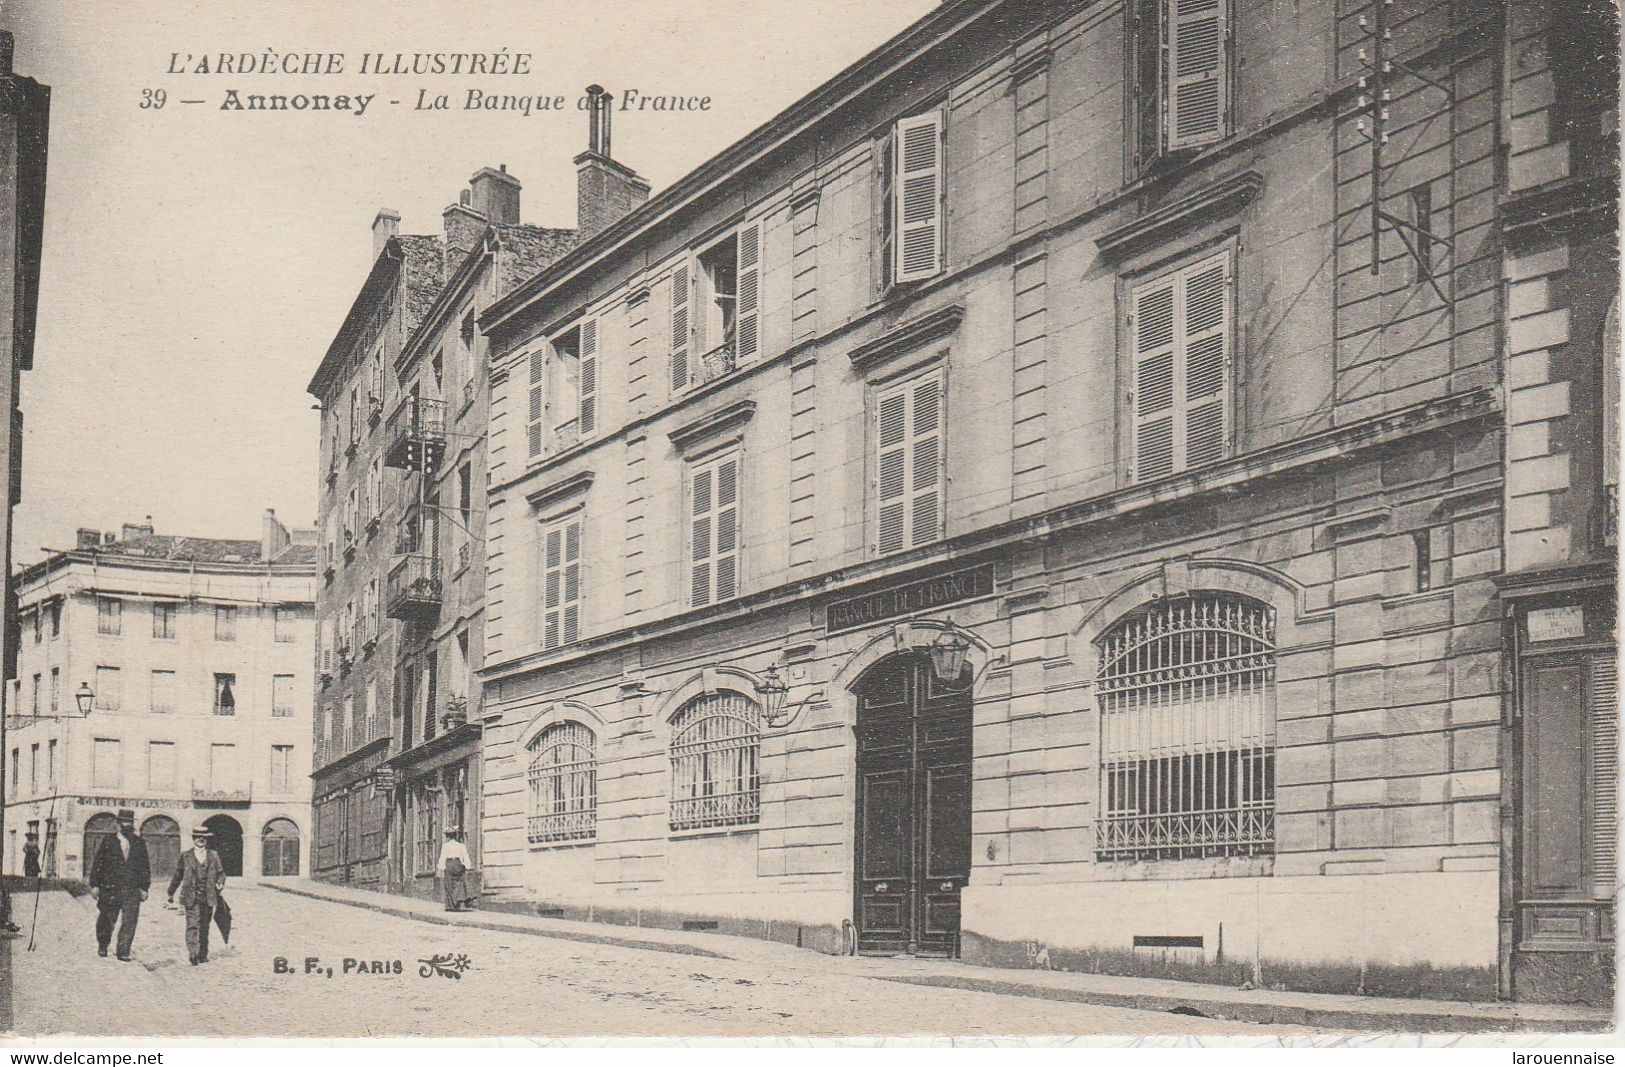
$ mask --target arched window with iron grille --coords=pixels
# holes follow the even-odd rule
[[[671,719],[671,744],[672,782],[670,829],[679,830],[756,824],[759,812],[759,783],[760,709],[754,701],[737,692],[724,691],[696,698],[683,706]]]
[[[1246,598],[1202,592],[1157,603],[1120,621],[1099,640],[1098,690],[1101,752],[1101,807],[1096,846],[1099,859],[1169,859],[1273,853],[1274,840],[1275,620],[1270,607]]]
[[[596,834],[596,767],[595,736],[589,728],[579,722],[566,721],[551,724],[529,742],[529,797],[528,838],[531,843],[541,843],[591,839]]]

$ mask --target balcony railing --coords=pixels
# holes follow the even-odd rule
[[[235,786],[204,782],[192,781],[191,796],[194,801],[201,801],[213,804],[227,804],[248,803],[252,801],[252,785]]]
[[[392,618],[407,620],[432,618],[438,614],[442,598],[442,586],[437,558],[419,552],[399,556],[392,565],[386,582],[386,613]]]
[[[386,427],[387,446],[384,457],[385,464],[392,467],[428,473],[437,467],[445,451],[445,404],[440,400],[417,397],[406,397],[389,418]]]
[[[697,370],[699,382],[709,382],[732,372],[736,366],[736,350],[733,341],[729,340],[701,356]]]

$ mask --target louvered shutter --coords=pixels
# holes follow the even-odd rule
[[[1228,99],[1225,55],[1227,47],[1226,0],[1167,0],[1166,26],[1167,40],[1165,63],[1167,122],[1166,147],[1176,149],[1215,142],[1223,137],[1226,126]]]
[[[563,541],[564,531],[559,526],[546,531],[544,547],[544,577],[543,606],[544,610],[543,645],[545,649],[557,648],[560,643],[562,618]]]
[[[1176,278],[1166,278],[1137,289],[1134,294],[1131,327],[1133,353],[1133,380],[1130,402],[1133,419],[1133,455],[1131,475],[1134,481],[1146,481],[1167,475],[1174,470],[1174,397],[1176,350],[1174,324],[1174,297]]]
[[[896,280],[902,283],[933,277],[942,270],[942,142],[940,113],[933,113],[902,120],[897,125],[896,177],[893,196],[896,207]]]
[[[578,428],[580,437],[584,439],[592,435],[596,429],[598,369],[598,320],[589,318],[580,327],[580,349],[578,373]]]
[[[1593,794],[1592,845],[1592,895],[1599,900],[1613,897],[1617,879],[1617,794],[1619,786],[1618,741],[1618,665],[1614,655],[1603,654],[1595,657],[1591,663],[1590,708],[1592,723],[1592,766]]]
[[[1184,398],[1183,468],[1189,468],[1207,464],[1222,458],[1228,450],[1230,295],[1228,256],[1222,256],[1186,270],[1183,277],[1183,376]]]
[[[941,379],[934,374],[921,379],[913,385],[910,397],[911,444],[910,449],[910,545],[917,546],[936,540],[940,534],[942,510]]]
[[[731,456],[716,463],[714,538],[714,600],[719,601],[730,599],[737,593],[738,511],[739,483],[738,456]]]
[[[708,468],[698,468],[694,473],[691,484],[690,544],[691,548],[691,606],[703,606],[710,603],[713,493],[713,471]]]
[[[671,385],[674,392],[686,388],[690,380],[689,362],[690,326],[689,304],[690,300],[690,272],[686,264],[673,271],[671,285],[670,352]]]
[[[527,432],[528,457],[532,459],[538,458],[542,453],[544,437],[544,426],[546,405],[545,388],[546,360],[544,350],[538,349],[529,356],[529,382]]]
[[[1131,325],[1133,380],[1130,398],[1133,426],[1131,478],[1139,483],[1216,461],[1228,454],[1230,443],[1232,292],[1229,254],[1224,253],[1148,283],[1134,291]]]
[[[759,353],[759,318],[761,226],[758,221],[740,228],[737,236],[736,313],[736,363],[743,364],[755,359]]]
[[[907,490],[906,485],[907,453],[907,393],[900,390],[881,396],[877,405],[877,551],[881,554],[898,551],[906,545]]]
[[[562,627],[564,643],[572,643],[578,640],[580,631],[581,561],[581,522],[577,520],[566,524],[564,536],[563,584],[563,612]]]

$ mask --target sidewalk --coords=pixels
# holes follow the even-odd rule
[[[1186,1014],[1257,1024],[1306,1026],[1319,1029],[1410,1033],[1565,1032],[1605,1032],[1614,1028],[1610,1012],[1578,1006],[1421,1000],[1243,989],[1167,980],[1047,971],[1024,971],[976,967],[951,961],[878,957],[835,957],[772,942],[718,934],[629,927],[497,912],[446,913],[437,902],[309,881],[278,879],[260,883],[275,890],[422,921],[668,953],[767,962],[788,970],[837,968],[879,980],[914,985]]]

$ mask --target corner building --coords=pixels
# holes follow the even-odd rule
[[[1285,9],[1248,0],[1139,0],[1126,4],[962,2],[940,7],[758,130],[584,242],[481,316],[493,357],[485,643],[485,890],[489,900],[548,914],[749,934],[834,952],[912,952],[994,962],[1381,993],[1493,998],[1502,979],[1504,691],[1504,347],[1498,146],[1505,40],[1500,5],[1400,1],[1384,8],[1389,84],[1363,87],[1372,5],[1332,0]]]

